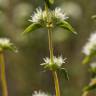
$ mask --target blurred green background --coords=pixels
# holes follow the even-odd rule
[[[11,41],[13,41],[17,47],[20,53],[16,53],[6,52],[5,58],[6,62],[6,71],[8,86],[9,96],[31,96],[35,89],[36,90],[40,90],[54,94],[54,86],[53,79],[50,72],[42,72],[44,71],[42,67],[39,64],[43,62],[43,58],[50,55],[49,54],[48,47],[47,32],[45,29],[39,30],[36,31],[31,34],[25,35],[27,36],[22,36],[21,34],[24,30],[30,23],[28,20],[32,14],[34,10],[38,7],[44,7],[43,2],[43,0],[0,0],[0,37],[7,37],[11,38]],[[82,88],[87,84],[88,84],[90,77],[87,66],[82,65],[83,56],[82,52],[82,48],[86,42],[90,33],[94,32],[96,28],[96,22],[91,19],[92,15],[96,14],[96,0],[55,0],[55,4],[53,7],[57,6],[61,7],[64,12],[70,17],[69,21],[73,26],[78,33],[78,35],[75,35],[71,33],[61,29],[57,28],[55,29],[53,34],[54,50],[54,54],[57,56],[61,55],[67,58],[67,62],[66,62],[65,66],[68,70],[69,71],[70,79],[69,81],[65,80],[64,77],[59,75],[61,90],[61,96],[81,96],[82,92]],[[96,91],[94,94],[90,95],[91,96],[95,95]]]

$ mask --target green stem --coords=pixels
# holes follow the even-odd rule
[[[51,28],[48,28],[48,33],[49,45],[50,56],[51,64],[54,64],[54,59],[53,61],[54,58],[53,51],[52,38],[52,33]],[[60,93],[59,82],[58,78],[57,73],[56,71],[52,71],[54,79],[55,88],[56,94],[56,96],[60,96]]]
[[[0,63],[1,67],[0,65],[1,69],[1,77],[2,89],[2,96],[8,96],[7,84],[6,80],[5,71],[5,67],[4,56],[3,52],[0,52]]]
[[[48,36],[49,42],[49,46],[50,58],[52,65],[54,62],[53,57],[54,59],[53,51],[52,38],[52,32],[50,28],[48,28]]]
[[[48,30],[48,36],[49,46],[50,58],[51,64],[54,64],[54,58],[53,49],[52,36],[52,27],[51,29],[50,24],[48,12],[48,7],[46,3],[45,4],[45,9],[47,16],[47,18],[48,22],[47,20],[48,24],[47,26]],[[52,71],[53,76],[54,78],[54,82],[55,86],[56,96],[60,96],[60,93],[59,82],[58,78],[57,73],[56,71]]]
[[[88,95],[88,91],[84,91],[86,92],[83,92],[82,96],[87,96]]]
[[[57,73],[56,71],[53,71],[54,82],[55,84],[56,96],[60,96],[60,93],[59,82],[58,78]]]
[[[54,59],[53,52],[52,39],[52,32],[50,28],[48,29],[48,33],[49,45],[50,56],[51,64],[54,64],[54,60],[52,59]],[[56,71],[52,71],[53,76],[54,78],[54,82],[55,86],[56,96],[60,96],[60,93],[59,82],[58,78],[57,73]]]

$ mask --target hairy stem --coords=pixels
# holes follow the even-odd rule
[[[1,73],[1,77],[2,89],[2,96],[8,96],[7,84],[6,80],[5,71],[5,67],[4,56],[3,52],[0,52],[0,63]]]

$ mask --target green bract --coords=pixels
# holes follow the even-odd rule
[[[62,67],[62,66],[65,62],[66,58],[63,59],[62,56],[58,57],[55,57],[54,55],[53,62],[52,62],[50,58],[46,57],[45,59],[44,57],[44,63],[40,64],[46,67],[44,68],[50,68],[52,70],[57,70],[57,69]]]
[[[61,68],[57,71],[59,71],[61,75],[64,75],[66,80],[70,80],[69,79],[68,71],[64,68]]]
[[[35,23],[33,23],[27,27],[23,33],[24,34],[32,32],[36,30],[37,29],[38,29],[42,27],[41,24]]]
[[[44,66],[45,69],[53,71],[57,71],[61,73],[59,74],[63,74],[65,77],[65,79],[69,80],[69,78],[67,70],[64,68],[62,68],[62,66],[65,62],[66,58],[64,59],[61,57],[63,56],[57,57],[54,56],[53,60],[54,64],[53,62],[52,64],[50,59],[46,57],[45,59],[44,57],[44,63],[40,64],[43,66]]]
[[[11,43],[9,39],[5,38],[0,38],[0,52],[2,52],[4,50],[10,50],[16,52],[17,52],[17,50],[15,46],[14,47],[13,43]]]
[[[68,31],[75,33],[73,34],[77,34],[72,26],[66,21],[62,21],[60,22],[56,25],[67,30],[70,30]]]

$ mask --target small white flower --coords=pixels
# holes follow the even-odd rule
[[[62,20],[66,20],[68,18],[65,13],[62,12],[61,8],[58,7],[54,9],[56,10],[53,11],[53,16],[58,19],[62,21]]]
[[[34,91],[34,94],[31,96],[49,96],[49,95],[43,92],[39,91],[40,92]]]
[[[55,64],[59,67],[61,67],[65,62],[66,58],[63,59],[62,56],[58,57],[56,57],[54,56],[53,60],[54,64]],[[46,57],[45,59],[44,57],[44,61],[45,63],[40,64],[42,65],[51,65],[52,63],[50,59],[51,58]]]
[[[65,17],[67,16],[62,12],[60,8],[56,7],[58,8],[56,8],[53,10],[48,10],[47,14],[45,10],[44,11],[40,8],[37,8],[35,13],[34,11],[34,13],[31,17],[31,20],[28,21],[35,23],[40,23],[40,21],[45,21],[46,22],[48,20],[52,21],[54,17],[56,19],[57,19],[61,21],[67,19],[69,17]]]
[[[90,67],[93,69],[96,68],[96,62],[95,62],[91,64],[90,63]]]
[[[8,46],[10,42],[10,40],[6,38],[0,38],[0,46]]]
[[[86,44],[83,48],[83,53],[88,56],[88,54],[89,56],[94,49],[95,51],[95,47],[93,42],[90,42],[86,43]]]
[[[0,49],[5,48],[3,47],[8,47],[12,44],[9,39],[5,38],[0,38]]]
[[[86,55],[87,55],[87,56],[91,54],[92,51],[96,51],[96,33],[93,33],[88,40],[88,41],[84,47],[83,48],[82,52]]]
[[[43,12],[41,8],[37,8],[36,11],[37,12],[33,12],[35,13],[31,16],[31,20],[29,20],[30,22],[37,23],[41,20],[42,20]]]
[[[89,39],[90,42],[96,42],[96,32],[92,34],[91,35]]]
[[[13,51],[18,52],[18,51],[14,45],[13,46],[13,42],[12,44],[8,38],[0,38],[0,51],[3,51],[3,49],[8,49]]]

